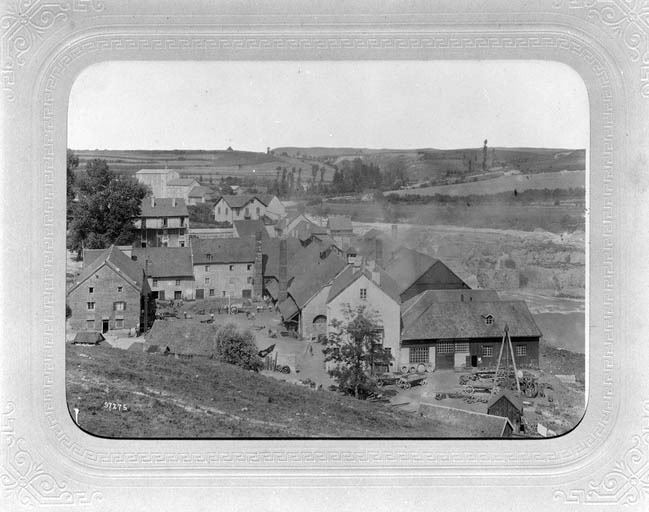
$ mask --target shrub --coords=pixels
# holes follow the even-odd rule
[[[227,324],[218,331],[216,335],[216,355],[217,359],[223,362],[236,365],[246,369],[258,371],[263,367],[263,362],[261,358],[258,354],[258,349],[255,342],[255,338],[251,331],[247,330],[243,331],[239,331],[234,324]]]

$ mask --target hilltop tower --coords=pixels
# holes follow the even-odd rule
[[[483,154],[482,169],[484,173],[487,169],[487,153],[488,155],[487,139],[484,140],[483,150]]]

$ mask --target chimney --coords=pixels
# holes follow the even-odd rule
[[[175,208],[176,206],[176,198],[174,198],[176,197],[172,198],[172,207]]]
[[[151,199],[151,207],[154,208],[155,206],[155,196],[152,196]]]
[[[254,296],[261,300],[263,293],[263,268],[262,245],[262,232],[258,230],[255,234],[255,251],[254,274]]]
[[[279,242],[279,283],[278,302],[286,301],[287,295],[287,238],[281,238]]]
[[[384,263],[383,262],[383,244],[382,240],[377,237],[375,240],[375,262],[379,267],[383,267]]]
[[[391,229],[392,237],[396,239],[398,235],[398,228],[397,224],[392,224]]]

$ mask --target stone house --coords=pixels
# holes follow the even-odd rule
[[[253,220],[262,219],[266,213],[266,206],[256,196],[240,194],[242,195],[233,195],[221,196],[216,202],[214,206],[214,219],[219,222],[227,222],[231,223],[240,220]]]
[[[141,267],[114,245],[85,262],[80,275],[68,291],[66,300],[71,312],[68,324],[70,331],[99,331],[103,333],[112,330],[132,329],[138,332],[146,330],[152,321],[155,313],[155,307],[150,288]]]
[[[146,277],[155,299],[168,300],[190,300],[194,298],[195,282],[193,272],[191,248],[187,247],[154,247],[152,248],[136,248],[132,250],[131,259],[139,264],[145,272]]]
[[[140,216],[134,220],[135,236],[134,247],[185,247],[189,245],[189,214],[184,199],[176,198],[165,198],[147,197],[142,202]]]

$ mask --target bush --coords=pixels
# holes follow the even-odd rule
[[[223,362],[236,365],[246,369],[257,371],[261,370],[263,366],[263,362],[261,358],[258,354],[259,350],[256,345],[255,338],[253,334],[249,330],[239,331],[234,324],[227,324],[218,331],[216,335],[216,344],[217,348],[216,355],[217,359]]]

